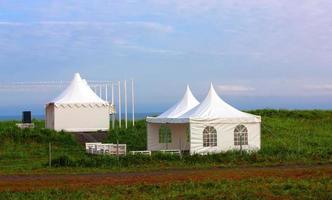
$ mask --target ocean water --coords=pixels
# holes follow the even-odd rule
[[[5,121],[16,120],[20,121],[22,118],[22,116],[20,115],[0,115],[0,121]],[[144,119],[148,116],[155,116],[159,114],[153,113],[138,113],[136,114],[135,115],[135,120],[140,120]],[[39,120],[43,120],[45,119],[44,115],[36,115],[32,114],[32,118],[35,119]],[[132,114],[130,113],[128,113],[128,120],[131,120],[132,118]],[[122,119],[124,119],[124,114],[122,114]],[[118,115],[116,115],[116,119],[118,119]]]

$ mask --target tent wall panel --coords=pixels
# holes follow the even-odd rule
[[[59,131],[63,130],[71,132],[88,132],[105,131],[109,130],[110,122],[109,114],[109,110],[108,106],[98,107],[78,107],[73,106],[72,108],[59,106],[57,107],[53,106],[49,106],[46,110],[47,114],[45,115],[53,117],[47,117],[47,126],[56,130]],[[54,126],[51,125],[52,120],[54,120]],[[52,112],[53,109],[53,114]]]
[[[159,143],[159,130],[161,126],[161,124],[149,123],[147,125],[147,130],[148,137],[147,135],[148,142],[147,140],[148,150],[152,151],[167,150],[165,149],[173,150],[177,149],[182,150],[189,150],[190,148],[190,144],[187,138],[187,134],[188,124],[167,124],[167,125],[171,130],[172,142],[167,144],[163,143]]]
[[[191,122],[190,126],[191,132],[191,142],[190,153],[193,154],[216,153],[223,152],[231,150],[239,150],[241,146],[234,146],[234,131],[237,125],[241,124],[246,126],[248,130],[248,145],[242,145],[242,150],[251,150],[255,151],[260,149],[260,123],[219,123],[215,120],[211,122],[208,121],[204,122]],[[217,147],[203,147],[203,130],[208,126],[213,126],[217,131]]]

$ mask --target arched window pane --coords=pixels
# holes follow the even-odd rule
[[[217,132],[215,128],[211,126],[206,127],[203,131],[203,146],[206,147],[213,147],[217,146]]]
[[[235,146],[244,145],[248,145],[248,129],[243,125],[238,125],[234,130],[234,144]]]

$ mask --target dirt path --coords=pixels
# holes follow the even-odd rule
[[[221,168],[198,170],[172,170],[152,172],[128,173],[89,174],[79,175],[33,175],[17,176],[13,175],[7,176],[0,176],[0,191],[31,191],[46,188],[61,188],[72,189],[84,187],[94,187],[104,185],[129,185],[146,183],[144,184],[164,184],[172,182],[197,181],[212,180],[233,179],[263,178],[272,177],[284,179],[307,179],[323,177],[328,177],[332,178],[332,165],[315,166],[290,166],[270,167],[258,168],[260,167],[237,168],[233,168],[219,169]]]

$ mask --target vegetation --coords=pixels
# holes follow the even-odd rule
[[[185,199],[248,199],[321,199],[330,199],[332,192],[330,187],[332,184],[332,180],[328,178],[305,179],[299,180],[271,178],[266,179],[258,178],[240,180],[225,180],[215,181],[195,182],[175,183],[163,185],[147,185],[145,184],[129,186],[101,186],[89,188],[63,189],[45,189],[40,191],[30,192],[6,192],[0,193],[0,199],[25,199],[99,199]]]
[[[35,129],[28,129],[22,130],[14,126],[16,122],[12,121],[6,122],[0,122],[0,173],[8,173],[48,171],[77,172],[96,170],[98,171],[141,170],[167,168],[182,168],[249,165],[270,165],[296,163],[299,164],[322,163],[331,163],[332,159],[332,137],[331,133],[332,127],[332,111],[321,111],[317,110],[311,111],[264,110],[263,110],[252,111],[252,113],[262,115],[262,148],[259,152],[251,153],[230,152],[204,156],[195,155],[193,156],[186,155],[181,158],[177,156],[159,154],[155,154],[151,157],[147,156],[129,156],[124,157],[96,156],[85,154],[84,147],[77,143],[74,139],[72,135],[62,132],[58,133],[50,130],[43,129],[44,123],[41,121],[34,121],[36,125]],[[118,128],[111,130],[107,142],[117,143],[116,142],[128,144],[128,150],[146,150],[146,126],[145,121],[138,121],[135,127],[131,127],[127,130]],[[56,168],[48,169],[49,141],[52,145],[52,165]]]

